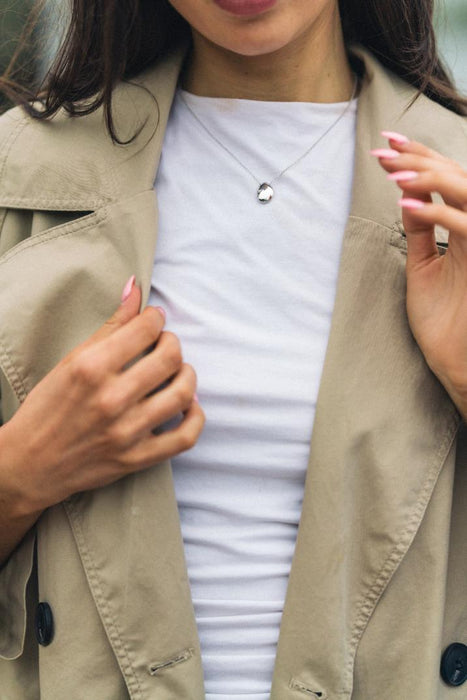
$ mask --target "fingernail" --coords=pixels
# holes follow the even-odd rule
[[[388,149],[381,148],[377,149],[370,150],[370,154],[377,157],[381,158],[392,159],[397,157],[401,154],[397,151],[392,149]]]
[[[398,203],[402,208],[410,209],[414,210],[424,208],[426,203],[420,200],[416,199],[406,198],[401,198]]]
[[[193,398],[195,402],[196,401],[198,403],[199,403],[199,399],[197,394],[195,393]]]
[[[404,144],[409,142],[409,140],[406,136],[394,131],[383,131],[382,130],[381,135],[386,138],[400,144]]]
[[[135,275],[132,275],[128,280],[125,285],[122,292],[121,299],[121,303],[124,303],[129,297],[134,286],[135,282]]]
[[[162,306],[157,306],[156,309],[160,312],[164,319],[166,318],[166,313]]]
[[[387,179],[395,182],[410,181],[414,180],[418,177],[418,173],[415,171],[398,171],[387,175]]]

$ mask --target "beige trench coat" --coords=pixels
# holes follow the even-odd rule
[[[344,241],[333,320],[317,406],[301,520],[282,621],[271,696],[272,700],[454,700],[467,697],[467,685],[452,688],[439,678],[442,651],[453,642],[467,643],[467,469],[465,432],[455,407],[427,366],[409,330],[405,307],[405,242],[397,204],[398,192],[367,152],[382,143],[380,129],[396,129],[466,163],[467,139],[465,120],[422,97],[406,110],[415,91],[382,68],[367,52],[356,50],[366,69],[359,103],[356,159],[352,206]],[[100,490],[78,494],[45,512],[0,574],[0,700],[203,700],[202,667],[169,461]],[[117,307],[123,282],[135,272],[147,301],[156,241],[157,207],[153,187],[166,122],[180,67],[180,56],[172,57],[140,78],[146,89],[130,85],[117,90],[116,111],[120,135],[129,137],[143,120],[148,120],[135,143],[114,147],[105,135],[101,112],[77,120],[62,115],[51,123],[36,123],[16,109],[0,119],[0,370],[4,421],[8,420],[30,390],[64,354],[96,329]],[[55,633],[49,646],[38,646],[33,632],[36,601],[48,601],[54,617]]]

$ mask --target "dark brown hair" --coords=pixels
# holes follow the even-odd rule
[[[71,18],[59,52],[41,85],[27,88],[20,86],[15,73],[20,62],[21,48],[37,23],[38,11],[33,15],[19,48],[4,76],[0,80],[0,88],[12,102],[22,105],[32,116],[42,119],[51,117],[62,107],[73,115],[88,114],[103,105],[108,128],[114,140],[118,141],[112,119],[112,89],[120,80],[129,80],[162,57],[177,45],[188,40],[190,36],[189,26],[166,0],[72,0]],[[438,54],[433,23],[434,0],[338,0],[346,44],[358,43],[369,49],[381,63],[436,102],[459,114],[467,115],[467,100],[458,93]]]

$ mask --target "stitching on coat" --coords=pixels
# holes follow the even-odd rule
[[[117,658],[124,674],[126,675],[127,683],[130,692],[134,692],[134,700],[143,700],[142,689],[131,659],[130,653],[123,642],[117,623],[110,613],[107,602],[101,588],[96,566],[89,551],[84,544],[84,538],[82,530],[82,520],[78,511],[74,507],[71,500],[62,503],[66,512],[73,532],[74,532],[78,548],[83,561],[86,562],[85,573],[100,616],[108,633],[109,639],[114,646],[118,654]],[[71,518],[74,513],[74,519]]]
[[[293,690],[297,690],[307,694],[313,698],[317,700],[327,700],[328,694],[324,690],[320,689],[312,689],[301,681],[297,679],[292,677],[289,682],[289,688]],[[338,694],[343,694],[339,692]]]
[[[360,221],[370,223],[374,225],[384,229],[388,231],[392,231],[393,227],[376,220],[365,217],[360,216],[353,214],[349,214],[348,221],[352,220],[353,221]]]
[[[81,230],[84,231],[92,226],[101,222],[108,214],[107,207],[88,216],[94,218],[82,217],[73,222],[69,222],[55,226],[32,238],[28,238],[20,243],[10,250],[5,253],[0,259],[0,266],[13,258],[24,250],[46,242],[51,238],[64,236]],[[28,394],[24,380],[12,360],[4,338],[0,338],[0,361],[5,376],[21,404]],[[56,234],[62,227],[65,229],[62,233]],[[3,222],[6,214],[5,210],[3,218]]]
[[[11,131],[10,135],[6,140],[4,144],[4,149],[2,153],[3,160],[0,171],[0,182],[3,178],[3,177],[10,152],[12,149],[16,141],[16,139],[26,126],[28,124],[29,118],[25,116],[18,123],[15,128]]]
[[[391,229],[391,236],[389,242],[389,244],[399,250],[403,255],[407,255],[407,249],[406,240],[403,229],[401,221],[396,221]]]
[[[35,198],[19,197],[8,197],[0,201],[0,206],[25,206],[28,208],[35,208],[43,206],[49,209],[55,207],[73,207],[83,204],[83,199],[62,199],[55,197],[46,198],[42,197]],[[30,120],[30,116],[24,116],[13,129],[5,141],[0,156],[2,160],[0,170],[0,182],[4,175],[10,153],[22,131],[26,128]],[[86,206],[92,208],[98,208],[114,200],[109,196],[103,198],[86,200]],[[111,186],[115,194],[116,189],[115,184],[115,178],[111,174]]]
[[[11,358],[5,346],[4,341],[0,339],[0,361],[4,374],[17,397],[21,404],[27,396],[27,392],[24,383],[11,359]]]
[[[350,639],[349,661],[346,668],[347,682],[351,690],[353,683],[353,669],[358,645],[379,599],[383,593],[386,586],[396,571],[412,542],[417,532],[437,480],[446,460],[461,422],[460,415],[456,412],[453,424],[444,441],[440,446],[434,458],[430,474],[426,481],[411,519],[401,534],[400,538],[386,559],[372,586],[370,587],[366,596],[362,598],[357,610],[353,633]]]
[[[154,676],[159,673],[159,672],[172,667],[189,659],[193,656],[194,652],[193,648],[190,648],[176,654],[175,656],[168,659],[160,662],[156,662],[150,665],[149,670],[150,675]]]
[[[26,249],[29,249],[53,239],[55,240],[70,234],[83,232],[92,227],[102,222],[108,215],[108,206],[98,211],[83,217],[79,217],[76,221],[68,222],[58,225],[26,239],[4,254],[0,260],[0,265],[5,264]]]
[[[12,361],[4,341],[0,337],[0,364],[5,377],[20,402],[24,401],[27,394],[25,387],[20,375]],[[4,210],[3,214],[0,218],[0,231],[6,218],[6,210]]]
[[[99,224],[107,218],[109,214],[109,206],[106,206],[88,215],[79,217],[76,221],[63,223],[46,230],[44,232],[28,238],[4,253],[0,260],[0,266],[6,264],[16,256],[24,251],[52,240],[57,240],[62,237],[75,233],[81,233]],[[7,343],[0,337],[0,361],[3,365],[4,373],[18,398],[22,404],[28,393],[23,378],[13,362],[7,349]],[[145,190],[135,196],[146,193]]]
[[[105,208],[88,216],[93,218],[81,217],[76,222],[68,222],[46,230],[46,231],[32,238],[28,238],[3,255],[0,260],[0,265],[5,264],[25,249],[29,249],[46,242],[50,239],[61,237],[72,233],[84,231],[99,223],[106,218],[108,213],[107,208]],[[21,404],[27,396],[27,392],[24,380],[12,360],[4,338],[0,338],[0,363],[7,379]],[[63,226],[64,232],[57,233]]]
[[[55,208],[59,210],[61,206],[72,209],[82,206],[84,201],[87,209],[92,208],[98,208],[114,201],[110,197],[98,199],[72,199],[68,198],[62,199],[57,198],[31,197],[7,197],[1,200],[1,206],[11,207],[23,206],[30,209],[31,208],[37,209],[41,206],[45,206],[47,211]]]

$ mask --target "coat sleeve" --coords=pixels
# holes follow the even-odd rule
[[[33,528],[26,535],[0,570],[0,657],[7,660],[18,658],[23,652],[26,627],[26,589],[33,567],[35,539],[35,529]],[[9,217],[8,212],[0,209],[0,255],[28,236],[28,227],[29,216],[21,216],[13,211]],[[19,404],[14,393],[0,369],[0,426],[14,412]]]
[[[26,629],[26,588],[33,569],[35,538],[35,529],[29,531],[0,571],[0,658],[10,660],[18,658],[23,653]]]

